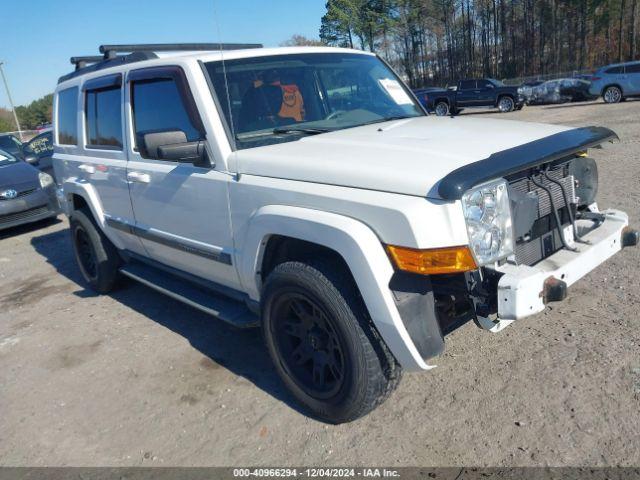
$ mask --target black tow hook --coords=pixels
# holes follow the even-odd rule
[[[567,283],[552,276],[545,280],[543,290],[541,294],[544,304],[551,302],[556,302],[563,301],[567,296],[567,288],[568,290]]]
[[[633,246],[637,246],[640,242],[640,233],[639,231],[627,226],[622,230],[621,239],[621,244],[622,248]]]

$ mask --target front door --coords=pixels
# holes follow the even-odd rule
[[[477,87],[478,95],[477,99],[478,101],[477,105],[482,106],[494,106],[496,101],[495,94],[495,87],[492,83],[487,80],[477,80]]]
[[[229,287],[238,287],[239,283],[232,259],[233,245],[227,191],[227,183],[232,180],[230,175],[211,167],[199,166],[189,163],[142,157],[145,150],[140,147],[147,132],[181,131],[189,142],[205,140],[205,132],[185,75],[180,67],[163,67],[130,71],[127,84],[128,119],[132,138],[127,173],[136,225],[135,230],[140,237],[149,257],[163,264]]]

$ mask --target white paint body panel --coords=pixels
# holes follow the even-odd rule
[[[347,129],[303,138],[298,141],[243,150],[235,153],[238,172],[254,175],[344,186],[433,198],[439,198],[436,189],[439,180],[452,171],[462,166],[488,158],[491,154],[571,129],[567,127],[502,120],[457,117],[449,118],[427,116]]]

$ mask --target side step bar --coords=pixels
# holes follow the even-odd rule
[[[122,274],[151,288],[203,312],[218,318],[238,328],[258,327],[259,319],[243,302],[229,298],[221,294],[169,274],[158,268],[138,262],[132,262],[120,268]]]

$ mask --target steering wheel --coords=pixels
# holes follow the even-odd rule
[[[348,112],[345,110],[337,110],[327,115],[329,116],[325,117],[325,120],[332,120],[337,118]]]

